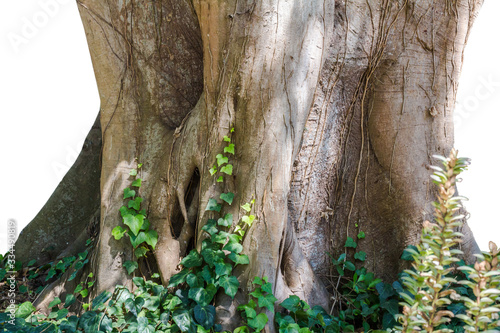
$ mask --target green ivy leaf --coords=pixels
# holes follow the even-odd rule
[[[231,140],[228,136],[224,136],[223,140],[225,141],[223,142],[231,142]]]
[[[271,294],[273,293],[272,288],[272,284],[268,282],[266,282],[266,283],[261,286],[263,287],[261,287],[263,291],[268,293]]]
[[[274,312],[274,304],[277,300],[274,296],[273,294],[267,294],[259,297],[258,298],[258,303],[259,307],[266,307],[269,311]]]
[[[47,281],[52,278],[52,277],[56,275],[56,271],[55,268],[51,268],[50,270],[49,268],[48,274],[45,280],[46,281]]]
[[[229,276],[225,275],[227,276],[222,276],[219,281],[219,285],[224,288],[226,294],[232,298],[234,299],[234,295],[235,296],[239,286],[239,282],[235,276]]]
[[[173,311],[178,305],[182,304],[182,302],[180,298],[176,296],[172,296],[171,298],[166,298],[168,299],[163,302],[163,305],[166,310]],[[172,294],[168,295],[171,296],[171,295]]]
[[[182,265],[187,268],[201,266],[202,262],[202,258],[196,249],[194,249],[190,251],[190,252],[187,256],[182,259],[181,264]]]
[[[64,308],[59,310],[58,310],[56,314],[56,318],[54,319],[59,320],[60,320],[64,318],[66,318],[66,317],[69,312],[70,311],[66,308]]]
[[[78,253],[78,259],[81,260],[85,260],[88,254],[88,250],[85,250],[85,251]]]
[[[222,231],[218,232],[220,233],[214,234],[211,238],[212,242],[220,244],[225,244],[228,238],[229,233]]]
[[[217,276],[230,275],[232,271],[233,268],[231,264],[223,262],[224,261],[218,261],[220,262],[215,262],[215,271],[217,275]]]
[[[131,171],[129,173],[130,176],[136,176],[137,174],[137,170],[135,169],[131,169]]]
[[[26,318],[32,313],[35,311],[36,311],[36,309],[32,304],[32,303],[28,301],[21,304],[16,311],[15,316],[19,318]]]
[[[130,209],[125,206],[122,206],[119,211],[120,211],[121,216],[123,217],[130,214],[130,215],[134,215],[137,213],[132,209]]]
[[[417,247],[413,245],[409,245],[404,251],[401,257],[402,260],[409,261],[414,261],[414,258],[412,253],[410,252],[418,252],[418,248]]]
[[[134,253],[137,258],[139,258],[145,256],[148,251],[148,249],[142,246],[143,247],[139,247],[135,249]]]
[[[137,236],[132,235],[128,235],[130,236],[130,241],[134,248],[136,248],[141,244],[145,242],[147,238],[146,233],[141,231],[142,232],[139,232]]]
[[[206,211],[215,211],[220,212],[222,207],[215,199],[211,198],[210,198],[207,204]]]
[[[109,317],[104,314],[102,314],[102,316],[100,320],[99,332],[111,332],[113,329],[113,322]],[[150,332],[152,332],[151,330]]]
[[[135,190],[131,190],[130,188],[125,188],[124,191],[124,198],[122,199],[133,198],[136,194]]]
[[[388,298],[395,295],[396,294],[394,289],[392,286],[392,285],[386,283],[380,282],[375,286],[379,294],[379,298],[381,303],[382,303]]]
[[[112,293],[108,291],[104,291],[92,300],[92,309],[97,310],[104,306],[105,303],[111,298],[112,294]]]
[[[354,258],[361,261],[365,261],[366,259],[366,253],[364,251],[360,251],[360,252],[355,253]]]
[[[134,187],[141,187],[142,185],[142,179],[140,178],[138,178],[132,182],[131,186]]]
[[[80,328],[84,330],[84,332],[98,332],[99,330],[99,324],[101,317],[97,312],[93,311],[89,311],[84,313],[83,313],[78,323],[78,328]],[[85,303],[84,306],[85,308]],[[87,306],[88,308],[88,303]]]
[[[196,331],[196,326],[194,323],[188,310],[183,309],[181,310],[177,310],[173,312],[172,317],[175,323],[179,328],[182,332],[195,333]]]
[[[141,226],[141,230],[148,231],[150,226],[150,223],[148,219],[144,218],[143,225]],[[139,214],[142,215],[144,216],[144,214]]]
[[[228,227],[232,226],[233,220],[233,215],[228,213],[223,218],[219,218],[217,222],[217,224],[221,226]]]
[[[144,222],[144,216],[140,214],[136,215],[137,216],[131,215],[130,214],[125,216],[124,215],[123,220],[124,224],[128,226],[135,236],[137,236]]]
[[[243,248],[243,247],[239,242],[235,242],[230,240],[223,248],[223,250],[225,250],[233,252],[238,254],[242,252]]]
[[[234,228],[234,232],[241,236],[244,236],[245,232],[240,225],[236,225],[235,230]]]
[[[205,261],[210,267],[214,267],[215,262],[219,261],[225,257],[224,252],[219,250],[215,250],[211,248],[206,248],[201,251],[201,255],[202,255]]]
[[[150,245],[154,250],[158,240],[158,233],[154,230],[150,230],[146,232],[145,233],[145,242],[149,245]]]
[[[235,264],[235,266],[239,264],[244,265],[250,264],[249,263],[249,259],[247,255],[246,254],[240,255],[233,252],[231,252],[228,256],[230,260],[232,260]]]
[[[79,294],[84,298],[88,296],[88,289],[84,289],[80,291]]]
[[[63,320],[58,328],[64,332],[71,333],[77,332],[77,327],[79,319],[77,316],[70,316],[67,320]]]
[[[234,149],[235,145],[231,143],[232,144],[230,144],[226,147],[224,149],[224,153],[229,153],[234,155]]]
[[[201,274],[200,274],[204,281],[205,281],[210,284],[214,282],[214,278],[212,272],[214,271],[209,268],[210,267],[205,265],[202,270]]]
[[[381,302],[380,306],[385,309],[392,315],[394,316],[398,314],[399,312],[399,305],[397,300],[395,299],[387,299],[383,302]]]
[[[246,326],[239,326],[241,327],[237,327],[233,332],[234,333],[250,333],[249,328]]]
[[[218,154],[216,157],[218,166],[220,166],[228,162],[228,158],[222,155],[223,154]]]
[[[64,304],[64,308],[65,306],[66,308],[70,306],[76,301],[76,297],[72,294],[69,294],[69,292],[66,296]]]
[[[213,305],[205,305],[207,306],[196,305],[194,308],[194,317],[197,322],[201,325],[202,325],[205,330],[209,330],[215,323],[215,317],[216,313],[215,308]]]
[[[140,209],[141,204],[144,198],[138,197],[133,200],[129,200],[128,204],[128,208],[132,208],[136,210],[137,211],[141,210]]]
[[[251,226],[252,225],[255,218],[255,216],[253,215],[245,215],[242,217],[242,221],[249,226]]]
[[[186,280],[187,275],[190,273],[190,269],[186,268],[185,268],[178,273],[172,276],[171,277],[169,281],[169,285],[166,287],[170,288],[175,287],[180,284],[185,282]]]
[[[364,239],[366,235],[365,234],[363,231],[360,231],[357,236],[358,239]]]
[[[209,171],[212,176],[216,174],[217,172],[217,166],[214,165],[213,167],[209,169]]]
[[[347,237],[346,244],[345,242],[345,247],[354,248],[358,247],[357,246],[356,242],[350,237]]]
[[[384,331],[382,332],[387,332],[389,328],[392,328],[397,324],[394,316],[389,313],[385,313],[382,320],[383,329]]]
[[[212,295],[207,292],[208,291],[203,288],[190,288],[188,292],[188,297],[193,300],[199,305],[204,306],[208,305],[212,300]]]
[[[203,283],[200,280],[195,274],[191,273],[186,277],[186,283],[192,288],[198,288],[203,287]]]
[[[237,310],[244,311],[247,317],[247,319],[255,318],[257,314],[255,308],[256,308],[256,304],[253,299],[250,299],[248,303],[249,304],[243,304],[238,306],[237,309]]]
[[[116,240],[120,240],[124,235],[124,234],[128,231],[120,226],[117,226],[112,230],[112,234],[113,236]]]
[[[219,176],[217,179],[217,182],[223,182],[223,176]]]
[[[56,296],[49,304],[48,308],[50,309],[57,305],[61,304],[61,302],[60,298]]]
[[[260,331],[263,330],[268,321],[268,318],[266,314],[264,313],[259,313],[255,318],[248,320],[248,325],[255,329],[256,331]]]
[[[123,263],[123,265],[126,269],[128,273],[128,274],[132,274],[138,267],[138,263],[137,262],[128,260]]]
[[[83,288],[80,282],[75,289],[74,292],[76,294],[80,292]]]
[[[216,226],[216,221],[212,219],[209,219],[206,224],[202,227],[202,230],[205,231],[212,236],[217,233],[218,233],[218,230]]]
[[[232,164],[228,164],[224,166],[220,169],[220,172],[226,173],[228,175],[232,175],[233,167],[233,165]]]
[[[280,304],[282,307],[293,313],[297,312],[300,308],[300,301],[301,301],[299,297],[295,295],[291,295]]]
[[[344,267],[349,270],[351,271],[355,271],[356,269],[355,265],[351,262],[349,261],[345,261],[344,263]]]
[[[259,278],[261,277],[256,276],[253,281],[252,283],[257,285],[262,286],[263,282],[264,284],[263,279]]]
[[[128,313],[134,315],[132,316],[137,317],[138,311],[136,304],[134,301],[133,297],[129,298],[128,298],[124,301],[123,305],[128,312]]]
[[[219,198],[226,202],[230,205],[232,204],[234,196],[234,193],[230,192],[226,193],[222,193]]]
[[[240,207],[243,208],[246,212],[250,212],[251,211],[251,207],[250,203],[246,203]]]
[[[229,234],[229,242],[232,242],[241,243],[242,237],[240,235],[236,234]]]

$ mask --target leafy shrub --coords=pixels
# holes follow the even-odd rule
[[[499,332],[499,291],[500,276],[498,261],[499,248],[492,242],[488,251],[480,254],[475,265],[467,266],[457,258],[462,252],[457,248],[461,235],[457,230],[462,224],[460,197],[455,197],[455,186],[458,175],[470,164],[467,159],[457,157],[457,153],[454,149],[448,158],[440,157],[442,167],[434,167],[433,181],[438,187],[438,197],[434,205],[434,222],[425,221],[420,243],[405,250],[401,259],[411,261],[412,268],[401,273],[398,280],[391,284],[385,283],[362,266],[367,253],[355,250],[366,234],[359,230],[356,242],[353,238],[346,239],[345,252],[332,261],[336,271],[335,300],[330,312],[318,306],[312,307],[293,294],[277,306],[268,277],[256,277],[253,281],[254,289],[248,296],[248,302],[238,306],[244,324],[233,331],[237,333],[261,332],[270,323],[266,313],[274,313],[274,325],[279,332],[353,332],[361,329],[367,332]],[[202,229],[205,233],[200,252],[193,248],[180,263],[180,271],[171,277],[166,287],[140,277],[131,278],[136,287],[133,292],[122,286],[117,286],[113,293],[105,291],[89,302],[83,304],[84,312],[79,316],[71,315],[67,309],[76,301],[83,302],[93,284],[92,272],[63,303],[58,297],[49,304],[51,311],[48,316],[38,313],[30,302],[25,302],[16,308],[14,320],[8,312],[0,314],[0,331],[15,332],[185,332],[194,333],[219,332],[223,328],[215,323],[216,311],[214,305],[215,296],[221,291],[233,299],[239,288],[239,280],[232,274],[235,266],[249,264],[249,257],[243,253],[242,239],[255,220],[255,216],[250,214],[254,201],[241,206],[243,215],[239,223],[233,224],[233,215],[222,213],[224,205],[231,205],[235,195],[229,192],[209,200],[206,209],[211,216]],[[124,226],[118,226],[112,231],[115,238],[129,237],[136,259],[144,258],[155,246],[158,235],[151,229],[145,213],[140,206],[142,200],[138,195],[142,180],[137,177],[131,187],[124,190],[124,199],[130,199],[120,210]],[[59,276],[71,267],[74,271],[73,278],[88,260],[87,251],[75,257],[64,258],[43,268],[48,280]],[[224,176],[233,174],[229,159],[236,149],[229,136],[225,136],[224,154],[218,154],[210,172],[219,184],[224,181]],[[133,274],[138,265],[134,260],[125,264],[128,274]],[[32,276],[43,270],[30,268],[26,271]],[[6,270],[2,265],[0,274],[4,279]],[[138,172],[134,169],[130,175],[136,177]],[[160,277],[156,272],[151,279]]]

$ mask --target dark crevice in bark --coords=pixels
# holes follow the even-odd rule
[[[183,256],[195,247],[195,243],[194,230],[196,230],[196,221],[198,213],[198,209],[199,203],[198,204],[200,180],[200,173],[197,167],[195,169],[184,194],[184,212],[181,208],[182,222],[182,227],[177,237],[180,243],[181,247],[180,255]]]
[[[197,209],[191,208],[194,199],[196,199],[200,181],[200,175],[198,169],[194,168],[192,175],[186,187],[177,187],[177,200],[181,215],[178,219],[173,221],[174,229],[180,230],[176,237],[179,243],[181,257],[185,254],[188,247],[193,237],[196,224],[196,217],[190,216],[190,211],[193,216],[193,211],[197,212]],[[197,204],[193,205],[197,208]]]

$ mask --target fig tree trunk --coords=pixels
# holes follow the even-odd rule
[[[279,301],[294,293],[312,304],[328,306],[331,270],[329,255],[343,253],[345,241],[363,231],[367,237],[358,243],[358,249],[367,252],[367,267],[390,282],[400,269],[400,256],[405,246],[418,241],[421,224],[430,214],[434,192],[429,179],[432,154],[447,155],[453,144],[453,112],[464,48],[472,24],[480,6],[481,0],[351,0],[340,1],[310,0],[216,1],[212,0],[140,1],[114,1],[78,0],[101,98],[102,147],[84,158],[101,160],[83,169],[77,163],[70,172],[76,175],[89,168],[101,176],[67,185],[71,177],[65,178],[54,195],[66,194],[67,203],[50,201],[19,238],[17,248],[24,248],[22,258],[40,257],[43,249],[46,260],[68,250],[62,236],[39,237],[37,230],[49,230],[57,222],[60,229],[99,230],[90,267],[98,279],[94,293],[113,289],[117,284],[132,286],[122,262],[132,259],[132,248],[128,239],[114,240],[110,231],[122,222],[119,209],[123,204],[123,189],[130,185],[129,171],[141,162],[143,185],[140,191],[152,227],[159,233],[159,240],[148,267],[159,272],[165,284],[186,252],[201,245],[208,200],[228,191],[236,194],[230,213],[241,216],[240,206],[254,199],[255,222],[243,239],[244,250],[251,262],[237,271],[241,288],[234,301],[222,295],[217,300],[219,320],[229,328],[235,323],[235,305],[244,301],[254,276],[268,276]],[[220,183],[208,172],[223,149],[223,137],[234,127],[233,173]],[[468,259],[478,248],[467,226],[462,249]],[[100,219],[97,228],[86,228],[97,215]],[[58,217],[45,218],[58,204]],[[72,216],[72,224],[64,222],[65,214]],[[85,213],[75,214],[76,207],[85,208]]]

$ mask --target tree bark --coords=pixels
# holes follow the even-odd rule
[[[165,283],[176,271],[179,261],[191,247],[199,247],[203,234],[201,229],[210,214],[204,210],[209,199],[227,190],[237,194],[230,212],[236,217],[242,214],[238,207],[254,198],[257,221],[244,237],[244,252],[250,256],[250,264],[238,271],[241,289],[234,302],[221,296],[217,302],[219,320],[228,328],[234,328],[236,304],[244,302],[254,276],[268,276],[279,301],[294,293],[313,305],[329,305],[331,266],[327,253],[344,253],[344,242],[362,231],[367,235],[357,247],[367,253],[367,267],[390,282],[401,268],[399,258],[405,245],[417,243],[422,221],[429,218],[434,192],[429,179],[432,154],[447,155],[453,144],[453,109],[467,36],[482,1],[450,0],[438,2],[427,0],[357,0],[343,1],[297,0],[235,1],[188,0],[145,2],[120,2],[84,0],[78,2],[89,46],[101,98],[102,154],[100,185],[100,230],[93,268],[97,278],[95,294],[119,284],[131,286],[130,277],[120,263],[132,259],[130,243],[112,238],[111,230],[122,221],[118,209],[123,205],[122,192],[130,183],[128,174],[138,161],[143,164],[141,195],[153,227],[160,234],[153,261]],[[208,171],[223,148],[222,139],[233,128],[236,153],[233,159],[234,174],[218,184]],[[468,260],[478,249],[470,230],[465,225],[463,249]]]

